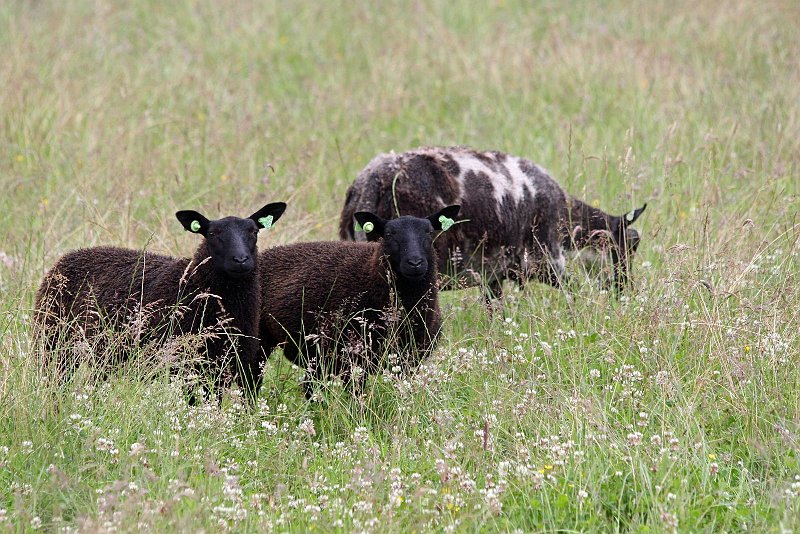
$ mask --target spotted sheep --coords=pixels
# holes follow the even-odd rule
[[[461,204],[461,219],[449,233],[437,241],[444,290],[481,284],[486,289],[487,298],[502,296],[502,280],[512,280],[523,286],[528,280],[535,279],[561,288],[566,282],[566,261],[568,256],[577,256],[586,263],[605,264],[604,287],[622,290],[628,281],[631,259],[639,245],[641,235],[631,227],[645,209],[646,205],[620,216],[612,216],[571,196],[540,166],[526,159],[495,151],[483,152],[464,147],[426,147],[406,152],[378,155],[363,169],[348,190],[341,214],[339,233],[343,240],[366,240],[370,238],[354,228],[353,213],[368,209],[383,217],[431,213],[448,204]]]

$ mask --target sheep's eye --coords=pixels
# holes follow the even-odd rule
[[[208,234],[207,234],[209,238],[215,237],[218,235],[214,232],[208,232]]]

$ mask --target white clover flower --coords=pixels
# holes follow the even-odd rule
[[[637,446],[641,443],[643,435],[639,432],[628,433],[627,437],[629,445],[633,446]]]
[[[298,425],[298,429],[304,432],[310,436],[310,437],[314,437],[316,435],[316,431],[312,419],[307,418],[302,420],[300,424]]]

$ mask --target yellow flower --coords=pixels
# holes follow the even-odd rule
[[[716,458],[716,455],[712,453],[710,454],[708,454],[708,459],[713,460],[717,459]]]
[[[24,160],[24,156],[20,154],[18,154],[15,159],[16,159],[17,162],[23,162]]]
[[[544,466],[545,471],[546,470],[551,470],[553,469],[553,465],[548,465],[550,464]]]
[[[750,345],[745,345],[744,348],[744,350],[746,353],[751,351],[751,349]]]
[[[229,178],[226,174],[222,174],[220,177],[220,181],[225,182],[229,180]]]

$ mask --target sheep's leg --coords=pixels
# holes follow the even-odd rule
[[[307,401],[311,401],[314,395],[313,386],[313,382],[306,379],[300,383],[303,390],[305,397]]]
[[[298,346],[299,342],[290,338],[283,346],[284,356],[291,362],[296,365],[304,367],[304,377],[300,384],[307,401],[310,401],[314,395],[313,386],[313,381],[319,379],[319,372],[314,362],[310,361],[304,363],[301,359],[300,350]],[[308,358],[308,346],[305,344],[303,353],[304,358]]]
[[[562,289],[566,283],[566,260],[563,251],[559,248],[546,259],[542,262],[542,266],[538,271],[538,279],[543,283],[548,284],[557,289]]]
[[[503,308],[502,301],[503,297],[502,280],[494,280],[488,284],[483,286],[484,297],[487,310],[490,316],[495,312],[498,307],[501,311]]]
[[[239,363],[239,371],[237,375],[237,383],[243,392],[251,408],[256,406],[258,394],[260,390],[263,377],[260,362],[257,360]]]

